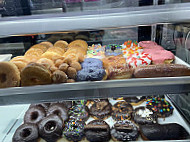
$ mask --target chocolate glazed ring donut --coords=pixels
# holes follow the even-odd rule
[[[22,125],[18,127],[13,136],[12,141],[15,142],[37,142],[39,137],[38,132],[38,130],[37,125],[29,123],[25,123],[27,124],[22,124]]]
[[[124,120],[122,121],[117,121],[114,125],[111,130],[111,133],[113,140],[118,141],[135,141],[138,137],[139,135],[137,126],[131,121],[129,120]]]
[[[135,106],[139,105],[145,101],[146,97],[144,96],[139,97],[141,98],[135,97],[128,97],[124,98],[124,100],[134,106]]]
[[[43,107],[46,112],[47,110],[50,105],[50,103],[42,103],[40,104],[31,104],[29,108],[37,106]]]
[[[93,117],[95,119],[104,119],[108,118],[112,111],[111,104],[109,102],[105,101],[99,101],[101,102],[97,102],[92,105],[90,109],[90,113]]]
[[[108,124],[104,121],[100,120],[94,120],[90,122],[89,121],[88,125],[85,126],[85,134],[88,141],[93,142],[105,142],[109,141],[111,137],[110,134],[110,128]]]
[[[47,141],[48,142],[56,142],[62,135],[63,128],[64,124],[61,118],[58,116],[54,114],[52,114],[46,117],[38,124],[39,132],[40,137]]]
[[[26,112],[24,116],[24,123],[32,123],[36,124],[40,122],[46,115],[46,113],[44,109],[42,107],[38,106],[33,106],[35,107],[30,107]]]
[[[63,123],[68,120],[68,111],[66,107],[64,105],[57,103],[58,104],[53,104],[49,107],[47,111],[47,115],[53,114],[57,115],[61,117],[63,121]]]
[[[124,101],[119,101],[121,102],[117,102],[112,108],[112,118],[117,121],[120,120],[131,119],[133,111],[133,109],[132,105]]]

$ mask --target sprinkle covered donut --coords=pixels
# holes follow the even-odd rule
[[[132,67],[134,68],[139,66],[146,65],[150,65],[152,60],[152,58],[149,54],[145,53],[138,53],[134,54],[130,57],[127,59],[127,63]]]

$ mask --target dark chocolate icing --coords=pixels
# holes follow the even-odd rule
[[[139,103],[141,101],[146,99],[146,97],[145,96],[141,96],[140,99],[136,97],[125,97],[124,100],[129,103]]]

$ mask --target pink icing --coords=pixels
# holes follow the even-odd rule
[[[152,60],[154,64],[163,64],[165,60],[175,59],[173,58],[175,57],[174,54],[172,52],[165,50],[154,50],[148,49],[150,50],[146,49],[148,50],[144,50],[144,52],[150,54],[152,56]]]
[[[140,43],[139,41],[139,45],[142,47],[146,47],[145,48],[150,46],[154,46],[158,44],[157,43],[152,41],[141,41]]]
[[[146,46],[148,47],[144,48],[144,50],[148,49],[157,50],[163,50],[165,49],[161,46],[157,45],[149,45],[151,46]]]

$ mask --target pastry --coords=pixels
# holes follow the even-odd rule
[[[129,120],[123,120],[121,121],[117,121],[111,129],[111,135],[113,140],[116,141],[133,141],[137,140],[137,139],[139,135],[137,126],[131,121]]]
[[[42,107],[46,112],[50,105],[50,103],[41,103],[39,104],[31,104],[29,108],[33,107],[38,106]]]
[[[73,120],[71,119],[70,121],[66,122],[65,127],[63,131],[64,136],[68,139],[66,140],[73,141],[80,141],[84,138],[85,134],[84,133],[84,129],[85,123],[83,121],[79,121]]]
[[[36,63],[38,63],[42,65],[48,69],[53,66],[54,66],[54,64],[52,60],[45,58],[40,58],[39,61],[38,59]]]
[[[77,72],[78,71],[82,69],[82,68],[80,63],[75,61],[76,62],[72,62],[70,65],[70,67],[75,68]]]
[[[110,44],[106,46],[104,46],[105,50],[105,55],[108,56],[115,56],[122,55],[122,51],[121,48],[123,48],[119,45],[115,44]]]
[[[140,43],[139,41],[139,46],[146,48],[147,47],[152,46],[156,46],[158,44],[156,42],[150,41],[141,41]]]
[[[67,71],[69,67],[70,66],[66,63],[61,63],[63,64],[59,65],[59,70],[64,72],[68,72]]]
[[[99,44],[94,44],[91,46],[89,46],[87,53],[86,59],[87,58],[94,58],[101,59],[105,57],[105,52],[103,47]]]
[[[43,107],[37,106],[32,106],[34,107],[30,107],[26,112],[24,116],[24,123],[32,123],[36,124],[40,122],[46,115],[46,113]]]
[[[24,68],[27,66],[27,63],[20,61],[9,61],[16,65],[19,71],[21,72],[23,69]]]
[[[53,52],[58,54],[62,56],[63,56],[63,55],[65,51],[65,50],[59,47],[51,47],[46,51],[49,52]]]
[[[66,41],[60,40],[58,41],[54,44],[54,47],[58,47],[63,49],[65,52],[67,50],[68,44]]]
[[[134,54],[130,57],[126,59],[128,60],[126,60],[128,65],[131,67],[135,68],[139,66],[148,65],[150,65],[152,61],[152,58],[149,54],[145,53],[138,53]]]
[[[66,71],[68,78],[72,79],[76,79],[77,74],[77,70],[76,69],[72,67],[68,67],[67,71]]]
[[[144,78],[161,77],[170,77],[185,76],[189,76],[190,74],[190,68],[184,65],[176,64],[162,64],[158,65],[154,65],[142,66],[137,67],[134,72],[134,77],[137,78]]]
[[[41,44],[35,44],[37,45],[33,45],[32,48],[31,46],[29,50],[34,49],[40,49],[44,52],[42,53],[46,52],[47,48],[45,45]]]
[[[151,110],[144,107],[137,107],[139,108],[135,108],[134,114],[133,119],[134,117],[134,122],[137,124],[143,125],[148,124],[152,124],[157,123],[157,114],[155,113]]]
[[[130,119],[132,118],[133,109],[132,105],[129,105],[131,104],[124,102],[126,101],[122,101],[118,102],[115,104],[114,105],[112,108],[112,118],[117,121],[121,120]]]
[[[86,125],[84,130],[85,132],[86,139],[91,142],[108,142],[110,139],[111,138],[110,133],[110,128],[108,124],[104,121],[100,120],[94,120],[90,122]]]
[[[41,42],[40,45],[44,45],[47,49],[54,46],[53,45],[51,42],[45,41],[46,42]]]
[[[50,84],[52,82],[51,79],[51,74],[49,70],[42,65],[37,63],[31,63],[29,64],[22,70],[21,75],[21,86],[26,86],[37,85]]]
[[[16,65],[10,62],[0,62],[0,88],[13,87],[18,87],[20,84],[20,73]]]
[[[91,107],[89,111],[90,115],[95,119],[103,119],[103,120],[107,118],[111,115],[112,111],[112,106],[109,102],[105,101],[101,101],[94,103]]]
[[[62,104],[56,103],[58,104],[51,104],[47,111],[47,116],[51,114],[54,114],[60,116],[63,121],[63,123],[68,120],[69,116],[68,115],[68,111],[66,107]]]
[[[23,124],[17,128],[13,136],[12,141],[13,142],[38,142],[39,136],[38,131],[38,127],[34,124],[29,123],[29,124],[27,123],[25,124]]]
[[[82,40],[76,40],[72,42],[68,45],[68,49],[69,48],[76,46],[81,47],[85,49],[87,52],[88,47],[88,43],[87,45],[86,41]]]
[[[144,125],[140,125],[140,132],[143,139],[144,140],[152,140],[150,141],[157,140],[177,140],[188,139],[186,138],[190,137],[189,133],[180,125],[176,123],[171,123],[169,124],[156,124]]]
[[[60,65],[64,63],[64,59],[59,59],[55,60],[55,65],[58,69]]]
[[[68,77],[65,73],[65,72],[59,70],[55,70],[57,71],[54,71],[52,75],[52,79],[53,83],[66,83],[68,78]]]
[[[67,83],[74,83],[76,81],[73,79],[69,79],[68,78]]]
[[[61,118],[58,115],[52,114],[41,120],[39,124],[38,123],[39,133],[40,137],[47,141],[48,142],[52,142],[57,141],[60,137],[61,139],[63,129],[64,127],[64,123]]]
[[[135,97],[124,97],[123,99],[127,102],[134,106],[140,105],[141,104],[145,101],[146,97],[144,96],[139,96]]]
[[[46,52],[40,56],[42,57],[40,58],[45,58],[49,59],[53,61],[58,59],[62,57],[62,56],[54,52],[46,51],[48,52]]]
[[[81,65],[83,69],[86,68],[95,68],[102,69],[103,67],[103,63],[100,59],[92,58],[87,58],[84,60],[85,61],[81,63]]]
[[[41,57],[44,52],[44,51],[38,48],[32,48],[30,49],[26,52],[24,56],[26,57],[24,58],[26,58],[31,62],[35,62]]]
[[[169,116],[173,114],[173,111],[174,109],[168,101],[167,102],[165,98],[155,97],[151,98],[153,99],[148,99],[146,103],[146,107],[154,112],[159,116],[157,117],[164,117],[164,118]]]
[[[58,103],[62,104],[63,105],[67,108],[70,109],[72,107],[72,101],[59,101]],[[52,105],[55,104],[55,103],[52,103]],[[57,103],[56,103],[57,104]]]
[[[17,56],[13,58],[9,61],[11,62],[14,61],[20,61],[28,64],[29,62],[29,60],[24,56]]]

